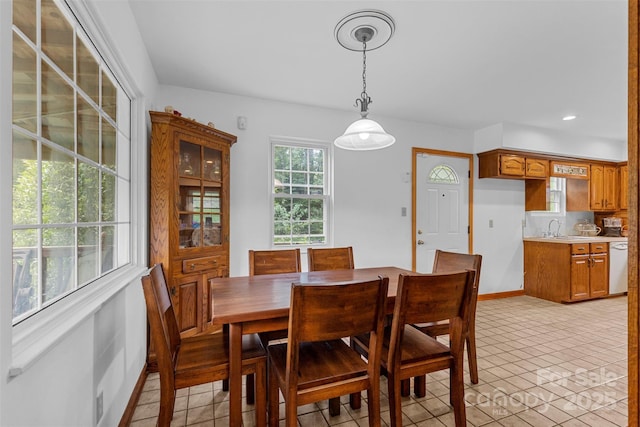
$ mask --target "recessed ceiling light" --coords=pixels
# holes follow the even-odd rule
[[[576,119],[578,117],[575,115],[567,115],[562,118],[563,121],[568,121]]]

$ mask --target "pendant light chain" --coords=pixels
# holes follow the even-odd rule
[[[363,84],[363,90],[362,94],[361,94],[364,99],[368,98],[366,91],[366,41],[363,41],[363,70],[362,74]]]

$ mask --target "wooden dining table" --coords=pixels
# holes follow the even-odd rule
[[[230,426],[242,426],[242,377],[241,373],[242,335],[246,334],[287,329],[290,304],[291,283],[318,284],[373,280],[379,276],[388,276],[389,282],[387,304],[387,313],[393,313],[399,274],[416,274],[412,271],[394,267],[377,267],[348,270],[339,270],[293,273],[210,279],[212,325],[229,325],[229,404]],[[255,414],[258,427],[266,425],[266,415]]]

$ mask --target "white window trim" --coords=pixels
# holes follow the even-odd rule
[[[12,327],[11,287],[7,286],[0,293],[1,299],[0,316],[2,344],[9,344],[6,337],[11,335],[11,346],[10,355],[2,351],[1,357],[8,357],[8,377],[14,377],[24,372],[87,318],[97,311],[111,298],[130,284],[138,280],[147,270],[147,192],[146,187],[148,171],[146,143],[140,143],[147,140],[145,100],[140,90],[133,86],[132,74],[111,48],[102,26],[96,21],[84,2],[72,2],[69,6],[85,30],[90,36],[108,65],[131,100],[130,158],[131,200],[130,237],[131,241],[130,254],[131,264],[124,266],[67,296],[53,306],[39,312]],[[11,75],[12,36],[3,37],[12,33],[11,2],[1,2],[6,4],[0,11],[0,22],[9,24],[0,26],[9,30],[2,33],[4,52],[0,63],[2,75]],[[5,79],[0,90],[0,121],[8,126],[1,126],[3,140],[11,141],[11,79]],[[0,218],[10,219],[7,227],[1,227],[0,235],[1,239],[0,256],[4,255],[10,271],[12,241],[11,236],[11,213],[0,213]],[[12,156],[2,156],[0,172],[1,182],[11,183]],[[0,195],[11,197],[12,191],[10,184],[0,190]],[[8,55],[9,61],[3,61]]]
[[[267,189],[269,196],[269,232],[268,239],[271,249],[300,248],[303,253],[306,253],[306,248],[311,247],[332,247],[334,239],[334,188],[333,184],[334,166],[334,159],[333,144],[329,141],[283,136],[269,136],[268,174],[267,183]],[[306,148],[313,146],[327,150],[328,156],[326,160],[326,177],[327,181],[326,188],[328,192],[327,196],[327,240],[324,244],[302,245],[273,245],[273,239],[274,229],[273,218],[274,200],[272,179],[274,174],[273,167],[273,151],[274,145],[281,145],[298,146]]]

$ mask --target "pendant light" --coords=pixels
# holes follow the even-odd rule
[[[338,42],[347,49],[357,51],[362,50],[363,56],[363,70],[362,74],[363,90],[360,96],[355,102],[355,106],[360,108],[361,118],[350,125],[342,136],[335,139],[334,143],[337,147],[349,150],[373,150],[385,148],[395,143],[395,137],[385,132],[381,125],[367,117],[369,112],[368,108],[372,101],[366,91],[366,50],[374,50],[385,44],[391,37],[395,29],[395,23],[389,15],[383,12],[374,10],[365,10],[350,14],[341,20],[336,27],[335,35]]]

